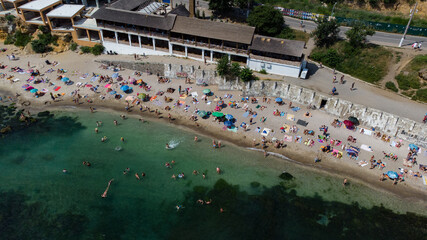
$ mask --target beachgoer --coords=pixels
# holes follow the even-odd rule
[[[221,174],[221,171],[219,167],[217,167],[216,170],[217,174]]]
[[[355,82],[353,82],[350,89],[352,92],[354,90]]]
[[[175,164],[175,160],[173,160],[172,159],[171,164]]]
[[[111,182],[115,179],[111,179],[108,183],[108,185],[106,189],[102,195],[101,196],[102,198],[106,198],[107,197],[107,193],[111,184]]]
[[[166,149],[169,149],[170,147],[168,143],[166,143]]]
[[[221,148],[221,141],[218,141],[218,148]]]
[[[172,179],[176,180],[176,177],[174,173],[171,177]]]
[[[217,147],[216,144],[215,140],[212,140],[213,148],[216,148]]]
[[[124,138],[122,137],[121,136],[121,141],[124,142]]]
[[[198,137],[196,135],[194,138],[194,142],[198,142]]]
[[[135,176],[137,180],[140,180],[140,178],[137,172],[136,174],[135,172]]]
[[[348,185],[348,181],[346,177],[343,181],[343,185],[344,187]]]
[[[202,175],[203,180],[204,179],[206,178],[206,174],[204,172]]]
[[[98,133],[98,128],[95,128],[95,133]]]
[[[193,175],[198,175],[198,171],[196,170],[194,170],[193,173]]]
[[[117,127],[118,123],[117,120],[114,120],[114,125],[116,125]]]
[[[67,169],[63,169],[62,172],[64,173],[68,173]]]

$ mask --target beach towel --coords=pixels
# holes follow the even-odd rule
[[[103,87],[107,88],[111,88],[111,84],[107,84]]]
[[[272,130],[268,128],[264,128],[261,133],[261,135],[266,137],[267,136],[268,136],[271,131]]]
[[[308,125],[308,122],[304,121],[300,119],[297,121],[297,125],[298,124],[305,127]]]
[[[113,95],[117,93],[116,91],[112,91],[111,90],[110,95]]]
[[[249,116],[249,112],[248,111],[244,113],[243,116],[244,117],[248,117]]]
[[[49,91],[46,89],[42,89],[41,92],[46,93]]]
[[[22,88],[26,88],[30,86],[29,84],[26,84],[22,86]]]
[[[424,186],[425,185],[427,185],[427,176],[423,176],[422,178]]]
[[[286,113],[285,112],[281,112],[280,115],[282,118]]]
[[[372,148],[370,146],[363,144],[362,144],[360,148],[363,150],[370,152],[373,152]]]
[[[228,131],[231,131],[236,133],[237,131],[237,127],[233,127],[231,128],[227,128]]]
[[[290,121],[295,121],[295,119],[294,115],[290,114],[287,114],[287,118],[286,119]]]
[[[296,112],[301,109],[298,107],[294,107],[291,109],[295,112]]]
[[[61,87],[62,86],[58,86],[54,88],[54,91],[58,91]]]
[[[187,95],[186,94],[182,94],[181,96],[180,94],[180,98],[185,100],[187,97]]]
[[[285,134],[283,140],[287,142],[292,142],[292,138],[293,140],[292,136],[286,135]]]
[[[286,124],[285,123],[282,127],[284,128],[282,130],[285,132],[289,132],[290,128],[290,126]]]
[[[151,96],[150,101],[154,101],[157,97],[157,95],[156,95],[152,97]]]
[[[300,136],[295,136],[295,140],[297,143],[301,143],[302,141],[302,137]]]
[[[365,161],[363,160],[361,161],[359,161],[358,164],[359,166],[363,167],[369,164]]]
[[[198,97],[198,93],[197,92],[193,92],[191,93],[192,97]]]

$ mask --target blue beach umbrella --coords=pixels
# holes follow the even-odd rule
[[[114,73],[113,75],[112,73],[112,78],[118,78],[119,74],[120,73]]]
[[[412,151],[414,148],[417,152],[419,149],[419,147],[414,144],[409,144],[409,147]]]
[[[122,85],[124,86],[120,87],[120,91],[121,90],[125,92],[129,90],[131,88],[127,85]]]
[[[278,97],[274,100],[278,103],[279,103],[283,101],[282,98]]]
[[[229,121],[225,121],[224,124],[226,127],[230,127],[233,126],[233,122]]]
[[[31,89],[30,91],[31,93],[35,93],[38,92],[38,89]]]
[[[389,171],[385,174],[391,179],[397,179],[398,178],[398,174],[396,172],[392,171]]]
[[[68,77],[63,77],[61,80],[61,81],[66,82],[70,80]]]
[[[228,114],[224,117],[229,120],[230,120],[234,118],[231,114]]]

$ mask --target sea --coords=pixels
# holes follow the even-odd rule
[[[0,118],[2,131],[0,141],[0,239],[249,239],[425,239],[427,232],[426,203],[412,202],[354,181],[344,188],[342,184],[342,177],[308,167],[282,157],[272,156],[264,157],[263,153],[223,142],[220,149],[212,147],[212,138],[173,124],[151,120],[142,123],[137,117],[121,118],[119,112],[92,112],[69,108],[60,111],[33,113],[31,118],[18,120],[22,111],[10,105],[2,105],[0,111]],[[101,197],[111,179],[111,183],[105,198]],[[139,181],[134,174],[140,175]],[[167,149],[166,144],[174,148]]]

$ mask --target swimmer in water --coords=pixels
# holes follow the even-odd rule
[[[65,169],[63,169],[62,171],[63,173],[67,173],[69,172]]]
[[[169,162],[166,162],[165,165],[165,167],[170,168],[171,168],[171,166]]]
[[[202,175],[203,180],[204,179],[206,178],[206,174],[204,172]]]
[[[116,120],[115,121],[114,119],[114,123],[117,127],[118,123]]]
[[[198,142],[198,137],[196,135],[194,138],[194,142]]]
[[[217,167],[216,170],[217,173],[220,174],[221,174],[221,171],[219,167]]]
[[[141,177],[145,177],[146,176],[145,172],[142,172],[141,175]]]
[[[208,200],[210,201],[205,201],[205,204],[208,205],[212,203],[212,199]]]
[[[135,176],[137,180],[140,180],[140,178],[137,172],[136,174],[135,172]]]
[[[174,174],[170,177],[175,180],[176,180],[176,175]]]
[[[348,180],[345,178],[343,181],[343,185],[344,187],[348,185]]]
[[[213,144],[213,148],[216,148],[216,143],[214,139],[212,143]]]
[[[105,135],[102,139],[101,137],[101,141],[104,142],[108,139],[107,138]]]
[[[111,182],[115,179],[111,179],[108,183],[108,185],[106,189],[102,195],[101,196],[102,198],[106,198],[107,197],[107,193],[111,184]]]
[[[169,149],[170,147],[168,143],[166,143],[166,149]]]
[[[175,164],[175,160],[173,160],[172,159],[171,164]]]
[[[95,133],[98,133],[98,128],[95,128]]]
[[[121,141],[124,142],[124,138],[122,137],[121,136]]]
[[[194,170],[193,173],[193,175],[198,175],[199,174],[197,170]]]

